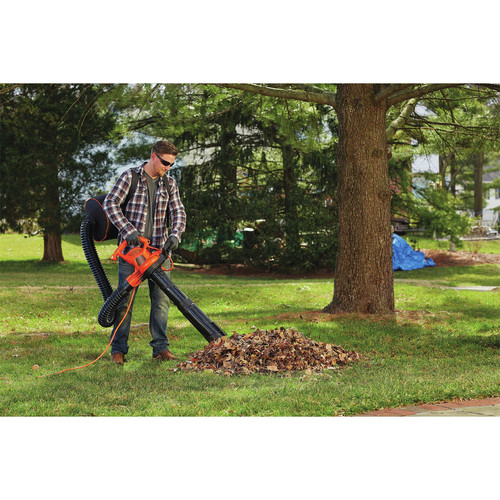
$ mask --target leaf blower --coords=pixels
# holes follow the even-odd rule
[[[157,249],[150,246],[146,238],[140,237],[142,246],[133,248],[127,253],[123,253],[126,246],[126,241],[122,242],[111,258],[115,261],[119,256],[134,266],[135,270],[127,279],[126,283],[121,287],[113,291],[99,258],[93,241],[103,241],[116,237],[116,229],[110,222],[102,206],[105,195],[91,198],[85,204],[86,217],[81,226],[81,241],[85,256],[94,276],[103,297],[104,303],[98,315],[98,323],[104,327],[111,327],[114,323],[117,307],[128,294],[143,281],[147,279],[154,281],[188,320],[204,337],[209,343],[227,334],[214,322],[170,280],[162,268],[162,264],[169,258],[163,249]]]

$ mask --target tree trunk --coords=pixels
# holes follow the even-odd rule
[[[449,190],[453,197],[456,197],[456,186],[457,168],[455,156],[456,155],[452,153],[450,156],[450,177]]]
[[[440,181],[439,187],[443,189],[447,188],[446,187],[446,173],[447,163],[446,158],[442,155],[440,153],[439,158],[439,175]]]
[[[43,261],[54,262],[63,262],[64,260],[62,250],[62,246],[61,235],[57,233],[44,233],[44,248]]]
[[[285,215],[284,213],[286,242],[285,252],[287,264],[297,264],[297,260],[299,256],[300,248],[300,240],[298,226],[298,220],[296,192],[296,183],[294,167],[295,161],[293,148],[289,145],[285,145],[282,149],[284,174],[284,181],[283,185],[284,193],[284,205]]]
[[[48,180],[45,189],[45,200],[44,207],[40,216],[39,223],[43,230],[44,236],[44,252],[42,261],[55,262],[64,262],[62,250],[61,231],[61,207],[59,193],[59,189],[57,183],[57,167],[55,166],[52,168],[47,167],[47,173],[52,175],[47,177]]]
[[[325,308],[325,312],[394,313],[394,298],[390,209],[390,187],[389,183],[386,132],[386,101],[377,102],[373,99],[378,86],[367,84],[343,84],[338,87],[337,109],[339,124],[338,172],[339,244],[335,274],[333,301]]]
[[[482,217],[483,205],[483,184],[482,180],[483,176],[484,156],[484,153],[478,153],[474,155],[474,213],[475,217]]]

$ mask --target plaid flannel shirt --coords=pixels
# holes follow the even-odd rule
[[[118,244],[127,239],[136,230],[142,235],[145,229],[148,206],[148,196],[147,181],[143,172],[146,162],[134,169],[138,175],[138,181],[136,191],[122,212],[120,205],[124,202],[130,188],[132,180],[132,169],[123,172],[110,192],[104,200],[103,207],[110,220],[118,229]],[[151,245],[157,248],[163,248],[168,236],[168,221],[170,217],[171,234],[175,235],[180,241],[186,225],[186,216],[184,207],[180,199],[177,182],[170,176],[166,175],[160,179],[156,196]],[[165,182],[169,182],[171,196],[169,197]],[[126,251],[131,250],[127,247]]]

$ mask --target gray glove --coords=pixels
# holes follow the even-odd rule
[[[134,231],[130,236],[126,238],[127,244],[130,246],[140,246],[141,244],[141,242],[139,238],[139,233],[138,231]]]
[[[165,244],[163,248],[166,254],[167,253],[173,251],[177,249],[179,245],[179,239],[174,235],[170,235],[167,239]]]

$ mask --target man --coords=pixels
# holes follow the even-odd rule
[[[181,236],[185,229],[186,217],[184,207],[180,199],[177,183],[172,177],[166,175],[175,160],[178,150],[174,145],[167,141],[159,141],[153,147],[149,161],[134,169],[138,177],[136,190],[123,211],[119,206],[124,202],[132,183],[132,169],[126,171],[121,175],[103,203],[103,207],[112,223],[118,228],[118,245],[125,239],[127,243],[125,252],[141,244],[139,239],[140,235],[150,240],[151,247],[164,248],[167,253],[176,249],[181,241]],[[149,326],[152,339],[150,343],[153,350],[153,359],[163,361],[179,359],[168,350],[169,342],[166,334],[169,308],[169,298],[154,282],[148,280],[151,305]],[[127,315],[120,326],[130,300],[130,295],[118,306],[112,336],[115,332],[111,350],[112,361],[123,366],[128,349],[128,341],[132,317],[133,302]],[[128,276],[134,271],[134,267],[120,258],[119,263],[119,287],[123,284]],[[169,217],[171,227],[170,236],[168,232]]]

